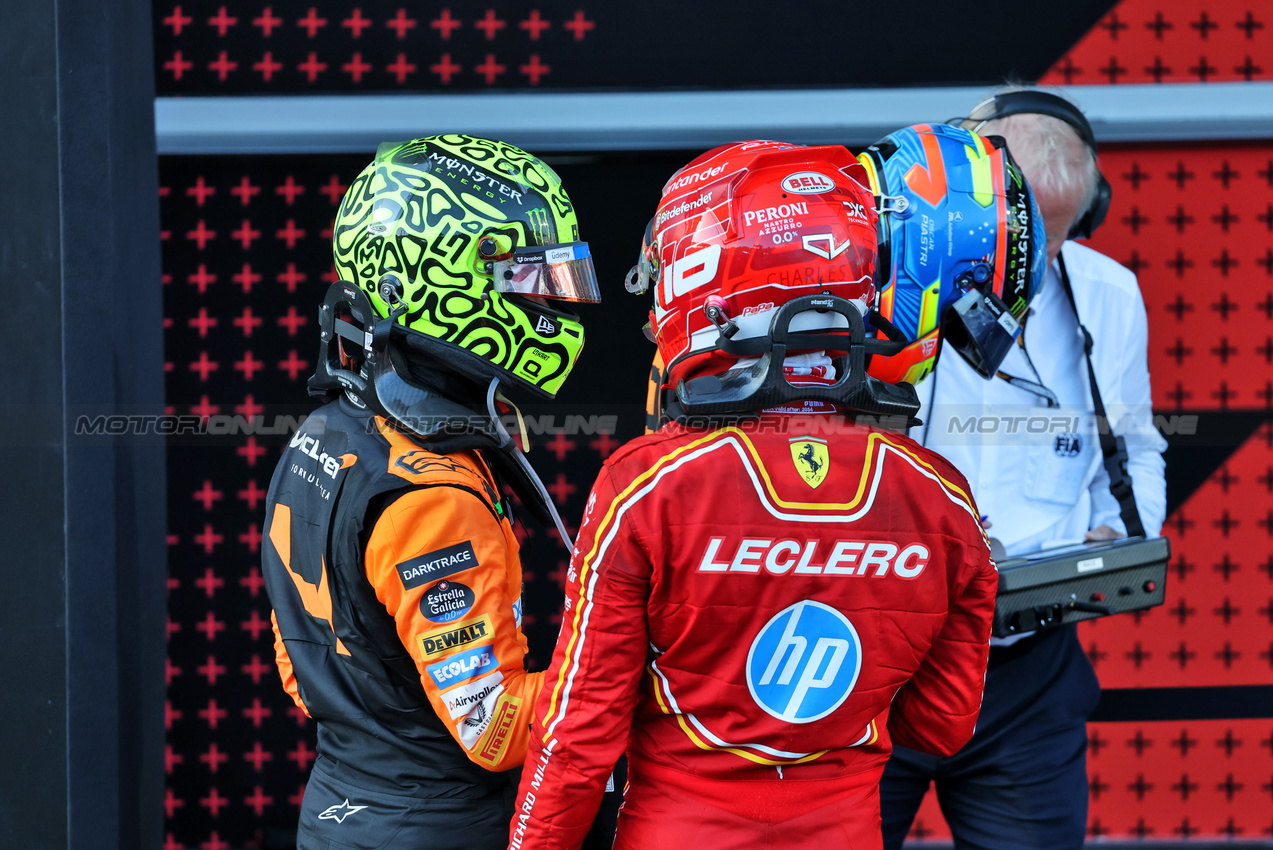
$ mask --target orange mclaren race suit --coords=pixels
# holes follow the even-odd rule
[[[529,713],[541,689],[543,673],[525,673],[526,641],[520,628],[522,575],[517,542],[489,468],[476,450],[436,455],[379,418],[357,410],[342,397],[308,417],[283,454],[269,489],[263,571],[274,614],[276,658],[285,689],[317,724],[317,757],[300,813],[299,848],[403,846],[474,848],[502,846],[506,839],[516,775],[501,772],[521,766],[526,752]]]
[[[570,565],[562,630],[534,718],[510,839],[511,848],[575,848],[586,831],[611,765],[626,748],[630,779],[619,822],[615,848],[877,848],[881,845],[878,782],[893,742],[932,753],[953,754],[971,737],[981,702],[997,576],[965,479],[945,460],[903,436],[828,418],[771,413],[716,430],[672,424],[627,444],[607,461],[593,489]]]

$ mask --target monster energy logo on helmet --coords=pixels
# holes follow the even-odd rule
[[[488,362],[514,383],[551,397],[558,391],[583,348],[583,328],[576,317],[562,310],[550,311],[558,331],[551,338],[535,330],[544,310],[517,295],[495,291],[489,265],[478,253],[484,239],[494,240],[497,254],[557,242],[558,235],[573,239],[579,231],[574,209],[555,172],[538,158],[510,144],[459,134],[450,134],[381,145],[374,160],[350,183],[333,225],[333,258],[340,280],[361,287],[379,316],[389,315],[389,307],[379,291],[380,280],[390,275],[401,284],[400,298],[407,311],[397,321],[409,331],[452,345]],[[447,365],[465,373],[475,361],[459,356]]]
[[[1008,207],[1007,214],[1008,247],[1002,299],[1014,316],[1019,318],[1028,304],[1027,297],[1030,293],[1032,263],[1035,258],[1034,245],[1036,237],[1032,229],[1031,201],[1030,192],[1015,163],[1009,161],[1004,164],[1012,179],[1011,184],[1006,187]]]
[[[537,238],[539,244],[548,244],[554,241],[548,210],[541,208],[535,208],[527,211],[527,218],[531,227]]]

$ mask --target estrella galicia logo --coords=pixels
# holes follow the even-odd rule
[[[830,606],[806,599],[786,608],[771,619],[753,640],[746,662],[747,685],[755,702],[771,716],[790,723],[809,723],[823,718],[839,707],[853,690],[861,670],[862,646],[856,630],[845,616]]]
[[[444,580],[429,588],[421,598],[420,605],[421,614],[431,621],[441,623],[451,622],[465,615],[473,606],[475,599],[472,589],[462,583]]]

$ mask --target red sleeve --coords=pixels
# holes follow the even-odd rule
[[[530,744],[512,824],[510,848],[577,848],[581,844],[595,816],[608,777],[627,744],[641,675],[648,658],[647,610],[651,565],[627,514],[626,493],[619,493],[609,468],[605,468],[593,489],[568,572],[562,625],[544,688],[535,709]]]
[[[953,576],[948,614],[945,624],[916,673],[897,693],[891,705],[887,728],[893,743],[934,755],[950,756],[964,746],[973,734],[982,699],[998,576],[980,529],[969,528],[971,538],[966,545],[954,547],[948,569]]]
[[[412,490],[390,504],[377,519],[366,546],[365,565],[367,578],[396,624],[399,638],[412,656],[429,702],[471,760],[487,769],[501,771],[520,766],[525,758],[529,715],[542,685],[542,673],[525,673],[526,640],[520,628],[515,603],[520,604],[521,570],[516,542],[509,528],[475,495],[459,487],[435,486]]]

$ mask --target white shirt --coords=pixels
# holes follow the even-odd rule
[[[987,533],[1003,542],[1007,556],[1022,554],[1056,542],[1081,539],[1086,531],[1103,524],[1125,533],[1102,460],[1081,334],[1054,263],[1025,323],[1024,348],[1015,345],[999,368],[1004,373],[1043,384],[1056,394],[1062,406],[1049,408],[1044,398],[997,378],[983,380],[954,350],[944,345],[936,370],[917,387],[922,404],[919,417],[925,423],[911,430],[911,436],[948,458],[968,479],[981,513],[994,525]],[[1147,358],[1147,320],[1135,275],[1113,260],[1079,244],[1067,241],[1062,249],[1079,313],[1094,341],[1092,360],[1104,405],[1115,434],[1125,436],[1138,511],[1148,536],[1158,535],[1167,512],[1163,452],[1167,443],[1154,428]]]

